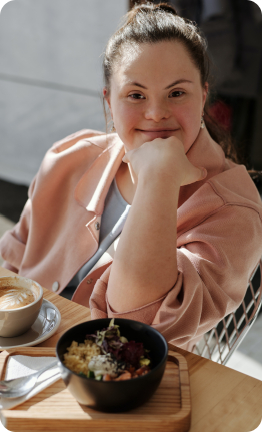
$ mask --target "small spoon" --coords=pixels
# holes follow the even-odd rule
[[[22,377],[13,379],[0,381],[0,397],[9,398],[16,398],[24,395],[30,391],[35,385],[38,378],[42,373],[58,364],[57,360],[53,362],[34,373],[27,376]]]

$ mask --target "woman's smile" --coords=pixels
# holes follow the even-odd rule
[[[178,129],[174,129],[164,128],[160,129],[154,128],[151,128],[147,129],[135,129],[140,132],[150,140],[152,140],[158,138],[167,138],[174,135],[174,132],[178,131]]]

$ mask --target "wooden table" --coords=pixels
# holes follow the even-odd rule
[[[262,417],[262,382],[246,375],[183,350],[176,347],[172,347],[173,350],[180,353],[186,358],[189,368],[191,394],[192,412],[192,416],[190,432],[250,432],[257,428],[261,421]],[[90,313],[89,309],[67,300],[45,289],[44,290],[44,298],[50,301],[57,306],[60,311],[62,318],[61,324],[56,334],[38,346],[41,347],[55,347],[58,340],[63,333],[69,328],[75,325],[90,319]],[[12,419],[15,419],[15,410],[5,411],[5,417],[7,421],[7,429],[12,430]],[[0,267],[0,276],[5,276],[14,274]],[[43,422],[48,419],[48,413],[43,413]],[[29,410],[25,410],[25,422]],[[47,426],[46,431],[52,431]],[[124,432],[129,432],[126,428]]]

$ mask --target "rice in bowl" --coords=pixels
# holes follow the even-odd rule
[[[90,361],[93,356],[97,356],[101,354],[101,350],[98,345],[94,342],[90,340],[85,340],[84,343],[79,343],[79,344],[75,341],[72,342],[71,346],[67,348],[68,352],[64,354],[64,365],[68,368],[74,372],[83,374],[87,376],[89,371],[88,366]]]

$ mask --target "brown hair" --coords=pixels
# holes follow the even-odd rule
[[[193,62],[199,71],[202,86],[209,81],[210,65],[210,60],[207,53],[207,43],[201,32],[193,22],[185,18],[180,17],[172,6],[165,3],[154,4],[150,3],[145,3],[136,6],[128,12],[124,18],[124,24],[113,34],[108,43],[105,51],[103,65],[105,87],[110,94],[110,81],[114,68],[122,58],[125,48],[138,44],[145,43],[156,43],[162,41],[176,40],[184,44]],[[238,156],[230,136],[227,131],[220,127],[208,113],[208,101],[204,110],[206,126],[212,138],[221,145],[227,157],[236,162],[240,162]]]

